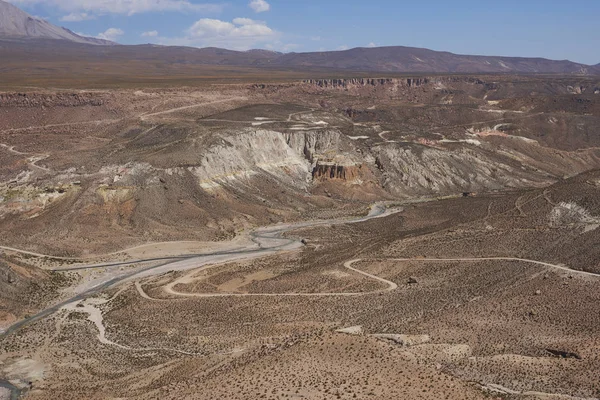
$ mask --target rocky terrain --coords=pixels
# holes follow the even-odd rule
[[[492,81],[488,78],[438,78],[311,81],[290,85],[255,86],[233,85],[224,90],[191,90],[1,93],[0,112],[5,116],[0,127],[0,154],[4,158],[0,210],[6,245],[57,256],[81,256],[87,253],[111,252],[148,241],[194,240],[221,240],[235,236],[242,229],[282,221],[291,221],[341,207],[352,209],[357,202],[425,197],[430,198],[504,190],[547,186],[559,179],[599,167],[599,138],[594,132],[600,124],[599,96],[587,93],[599,83],[592,80],[556,82],[540,87],[547,92],[521,105],[520,86],[532,86],[532,82]],[[513,96],[491,101],[505,90],[512,90]],[[581,94],[568,94],[576,86]],[[559,112],[556,101],[565,106]],[[296,98],[296,104],[284,102]]]
[[[106,89],[6,89],[0,93],[0,266],[0,386],[16,385],[27,398],[273,398],[377,398],[470,399],[481,398],[598,398],[597,298],[600,268],[598,248],[600,220],[600,81],[590,76],[423,76],[348,77],[279,81],[271,80],[183,86]]]

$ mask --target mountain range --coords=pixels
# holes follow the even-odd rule
[[[600,64],[592,66],[565,60],[558,61],[541,58],[509,57],[462,55],[419,48],[401,46],[370,48],[356,48],[348,50],[301,53],[281,53],[265,50],[236,51],[223,49],[149,45],[121,45],[105,40],[81,36],[65,28],[58,27],[48,22],[31,16],[17,7],[0,0],[0,60],[11,60],[11,66],[0,64],[0,70],[14,69],[20,61],[42,63],[73,60],[78,62],[99,65],[110,62],[129,61],[160,63],[162,67],[161,71],[179,66],[207,65],[264,68],[283,70],[302,70],[309,69],[393,73],[528,73],[600,75]]]

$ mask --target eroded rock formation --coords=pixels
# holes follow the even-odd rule
[[[352,164],[344,165],[333,162],[324,162],[318,161],[313,169],[312,176],[314,181],[320,181],[339,180],[347,182],[353,182],[361,180],[364,178],[364,173],[369,168],[362,164]]]
[[[416,87],[429,83],[431,79],[423,77],[425,78],[408,78],[404,79],[386,78],[360,78],[338,79],[314,79],[304,80],[303,83],[306,84],[313,85],[324,88],[340,88],[344,89],[352,87],[371,86],[375,87],[379,86]]]
[[[56,93],[52,94],[36,93],[0,93],[0,107],[49,107],[56,106],[67,107],[90,106],[100,106],[105,104],[105,100],[99,95],[91,93]]]

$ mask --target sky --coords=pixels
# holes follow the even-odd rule
[[[539,57],[593,64],[600,63],[600,0],[565,1],[561,0],[409,0],[225,0],[88,0],[7,0],[33,15],[80,34],[112,40],[122,44],[136,44],[147,43],[201,47],[214,46],[237,50],[260,48],[284,52],[297,52],[339,50],[358,47],[393,46],[397,45],[426,48],[464,54]]]

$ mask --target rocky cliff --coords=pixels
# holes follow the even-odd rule
[[[403,79],[387,78],[350,78],[348,79],[310,79],[302,81],[304,84],[317,86],[323,88],[336,88],[347,89],[353,87],[364,87],[369,86],[373,87],[382,86],[411,87],[417,87],[431,82],[429,78],[407,78]]]
[[[55,93],[51,94],[37,93],[0,93],[0,107],[48,107],[59,106],[63,107],[91,106],[100,106],[105,104],[105,100],[101,95],[93,93]]]
[[[341,181],[347,183],[353,183],[358,184],[363,183],[367,175],[372,177],[368,167],[366,164],[351,164],[345,165],[334,162],[318,161],[312,171],[312,177],[314,182],[336,181]]]

